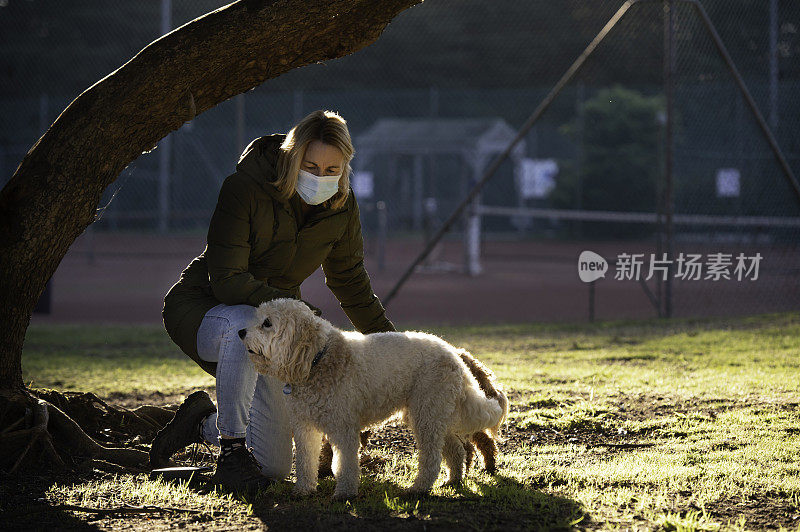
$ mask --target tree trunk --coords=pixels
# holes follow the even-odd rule
[[[101,194],[128,164],[182,124],[221,102],[297,67],[347,55],[375,41],[393,17],[421,0],[328,0],[312,2],[296,0],[241,0],[192,21],[151,43],[124,65],[83,92],[64,111],[28,153],[0,195],[0,289],[3,299],[0,311],[0,390],[22,391],[21,354],[25,334],[35,303],[73,241],[94,221]]]

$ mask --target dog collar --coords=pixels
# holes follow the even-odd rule
[[[318,352],[317,353],[312,361],[311,367],[313,368],[322,358],[325,354],[327,350],[328,345],[327,344]]]
[[[327,343],[320,351],[316,353],[311,365],[312,368],[322,359],[325,354],[327,350]],[[283,393],[287,395],[291,394],[292,390],[292,386],[290,383],[286,383],[283,389]]]

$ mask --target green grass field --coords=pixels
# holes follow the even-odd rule
[[[411,484],[416,468],[408,434],[392,426],[379,430],[371,447],[372,465],[363,469],[360,497],[347,503],[330,503],[334,480],[322,480],[317,496],[294,498],[290,482],[278,484],[250,502],[126,475],[57,482],[43,492],[50,505],[66,503],[108,508],[122,504],[154,504],[197,509],[201,513],[124,518],[124,524],[135,528],[172,527],[237,529],[250,527],[301,528],[421,529],[425,528],[528,529],[746,530],[772,528],[800,529],[800,313],[787,313],[735,319],[671,320],[564,325],[524,324],[430,329],[454,344],[467,348],[494,370],[512,401],[496,478],[486,475],[480,467],[471,471],[463,488],[437,487],[429,498],[405,499],[401,490]],[[32,387],[92,391],[114,403],[128,405],[176,402],[197,387],[213,390],[213,380],[192,364],[158,327],[49,327],[30,328],[23,358],[25,381]],[[120,527],[123,517],[101,517],[102,527]],[[74,512],[61,517],[86,523],[97,517]]]

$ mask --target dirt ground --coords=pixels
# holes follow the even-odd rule
[[[416,272],[387,307],[387,315],[400,327],[421,327],[449,324],[549,321],[586,321],[589,317],[590,289],[577,276],[577,259],[582,250],[593,250],[611,261],[620,253],[654,253],[652,242],[570,242],[539,240],[535,241],[491,241],[482,243],[482,274],[472,278],[462,273],[463,247],[459,241],[444,242],[431,266]],[[94,322],[99,323],[160,323],[164,295],[190,260],[204,250],[204,236],[173,236],[97,233],[80,236],[60,265],[52,281],[51,314],[35,314],[32,323]],[[678,251],[707,254],[721,252],[751,256],[758,252],[763,256],[758,280],[676,281],[672,284],[674,316],[709,316],[738,315],[800,309],[800,251],[796,247],[728,245],[704,246],[685,244]],[[613,264],[606,276],[595,283],[595,319],[653,318],[657,313],[640,284],[631,280],[615,280]],[[378,297],[386,295],[424,245],[420,241],[391,240],[386,244],[385,267],[380,270],[375,241],[366,240],[366,266]],[[351,327],[332,293],[325,287],[321,268],[302,284],[303,297],[323,310],[323,316],[338,326]],[[659,290],[653,279],[648,284],[654,294]]]
[[[6,507],[19,509],[0,514],[0,523],[5,523],[8,529],[132,530],[139,531],[183,529],[192,530],[243,530],[445,530],[462,529],[467,526],[463,514],[448,515],[441,510],[423,520],[410,516],[393,516],[362,518],[346,514],[337,516],[324,511],[310,511],[268,498],[255,501],[253,515],[245,520],[226,525],[215,521],[211,516],[169,511],[152,514],[121,513],[97,514],[79,512],[47,502],[44,493],[52,482],[77,483],[110,479],[116,474],[95,466],[82,472],[6,478],[8,484],[0,492],[16,504]],[[512,452],[524,444],[538,446],[575,444],[586,446],[586,453],[605,461],[616,454],[633,452],[658,445],[658,433],[652,429],[622,433],[590,422],[560,431],[550,428],[521,428],[513,423],[506,424],[500,454]],[[733,522],[744,517],[749,529],[764,530],[795,526],[799,516],[795,504],[789,498],[768,494],[763,497],[744,499],[724,498],[702,508],[690,504],[684,511],[702,511],[718,522]],[[739,405],[734,401],[692,399],[688,400],[651,395],[620,395],[616,399],[620,407],[617,422],[692,413],[713,417]],[[416,449],[409,430],[397,422],[391,422],[372,432],[361,461],[363,477],[374,477],[383,466],[382,460],[374,451],[380,448],[390,448],[399,455],[411,457]],[[468,511],[473,519],[486,518],[485,522],[471,522],[473,529],[510,530],[542,529],[521,514],[516,521],[500,511],[494,516],[492,505],[481,505],[479,513],[465,500],[453,500],[454,512]],[[212,466],[214,460],[207,448],[197,448],[177,456],[178,463]],[[576,502],[565,499],[541,511],[553,513],[542,521],[551,524],[559,520],[560,514],[577,509]],[[588,513],[575,530],[606,529],[609,524],[594,520]],[[510,391],[511,411],[522,411],[549,405],[530,403],[520,406],[518,393]],[[552,490],[556,485],[544,477],[541,484],[534,484],[527,489]],[[691,492],[678,492],[675,499],[691,497]],[[787,409],[797,409],[797,403],[781,405]],[[576,395],[573,400],[587,400],[582,395]],[[477,461],[472,467],[481,469],[483,464]],[[498,478],[501,485],[505,477],[501,474]],[[91,433],[96,438],[102,433]],[[199,484],[192,489],[203,489]]]

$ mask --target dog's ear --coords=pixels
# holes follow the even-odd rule
[[[293,384],[298,384],[306,381],[310,373],[312,363],[316,354],[324,345],[324,338],[321,333],[322,322],[310,312],[290,309],[283,315],[281,335],[286,340],[281,347],[283,352],[279,355],[278,364],[278,369],[280,373],[287,382]]]

